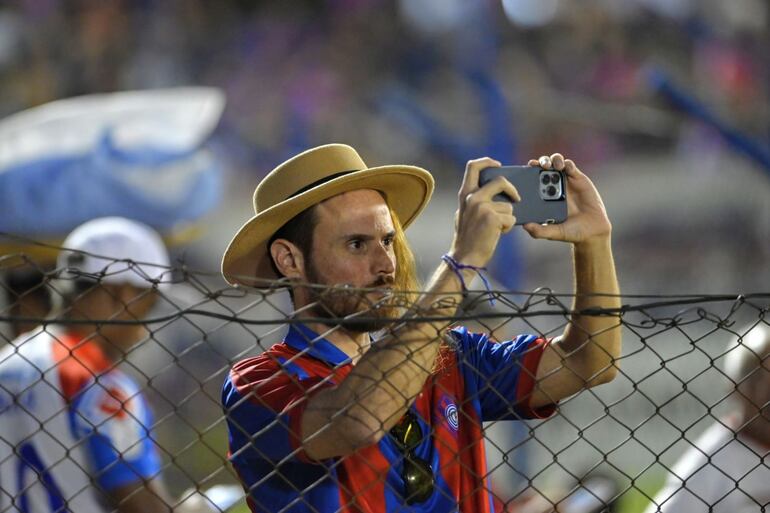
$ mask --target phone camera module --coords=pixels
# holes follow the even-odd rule
[[[541,199],[545,201],[561,201],[564,197],[564,179],[559,171],[551,170],[543,170],[540,175],[539,180],[539,191]]]

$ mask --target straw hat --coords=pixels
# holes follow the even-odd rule
[[[278,278],[272,267],[267,242],[286,223],[306,209],[334,196],[348,191],[362,189],[374,189],[383,193],[389,206],[395,211],[404,227],[408,226],[426,206],[433,192],[434,182],[429,172],[419,167],[400,165],[368,167],[352,147],[340,144],[331,144],[308,150],[290,159],[277,167],[260,182],[254,194],[254,207],[256,215],[241,227],[226,249],[222,263],[222,274],[228,283],[262,288],[271,285],[266,281]]]

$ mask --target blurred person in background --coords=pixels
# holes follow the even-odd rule
[[[28,266],[18,269],[11,269],[0,277],[0,288],[5,290],[8,302],[7,315],[10,319],[10,329],[11,339],[35,328],[38,324],[36,320],[44,318],[51,309],[50,294],[47,288],[47,276],[42,270]],[[7,339],[2,342],[10,341]]]
[[[310,149],[279,165],[258,185],[254,199],[256,215],[235,235],[223,258],[222,271],[230,283],[262,288],[273,287],[280,276],[289,287],[296,315],[284,340],[261,355],[236,363],[225,382],[222,399],[228,422],[232,462],[245,487],[251,511],[415,511],[480,513],[494,511],[484,450],[482,421],[549,417],[560,399],[614,379],[620,348],[620,324],[611,316],[573,316],[563,335],[550,340],[527,334],[499,344],[459,326],[450,330],[446,322],[409,322],[409,317],[453,316],[466,285],[491,258],[500,236],[515,225],[515,205],[491,199],[500,192],[517,201],[521,198],[510,182],[501,178],[479,187],[480,170],[501,165],[488,157],[468,162],[461,188],[453,242],[422,296],[404,312],[391,302],[392,296],[418,290],[413,259],[403,231],[428,204],[434,181],[426,170],[406,164],[369,168],[352,147],[336,144]],[[561,170],[567,175],[569,218],[561,225],[524,224],[531,237],[564,241],[574,245],[575,309],[619,307],[618,288],[610,245],[611,226],[597,190],[573,162],[556,153],[528,164]],[[369,333],[384,329],[384,336],[373,343]]]
[[[17,338],[0,351],[0,482],[4,483],[0,497],[0,511],[93,513],[109,511],[145,513],[175,511],[192,513],[216,511],[196,493],[180,507],[167,493],[161,479],[161,461],[150,431],[154,420],[139,386],[116,366],[129,350],[148,335],[142,321],[154,307],[159,290],[168,288],[169,257],[160,236],[144,224],[114,216],[88,221],[74,230],[64,242],[57,264],[62,274],[49,286],[54,306],[50,322]],[[55,319],[67,321],[58,326]],[[125,323],[110,324],[107,320]]]
[[[705,511],[731,513],[745,513],[762,511],[770,505],[770,468],[767,463],[770,450],[770,328],[765,324],[758,324],[736,341],[728,344],[724,372],[734,385],[734,390],[729,397],[730,411],[718,418],[710,428],[697,439],[671,470],[665,485],[647,509],[645,513],[699,513]]]

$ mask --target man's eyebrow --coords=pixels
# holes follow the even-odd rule
[[[352,233],[348,234],[344,234],[339,238],[346,240],[352,240],[356,239],[361,240],[372,240],[376,238],[376,237],[370,234],[356,233]],[[387,238],[388,237],[393,238],[396,234],[395,230],[391,230],[384,235],[383,238]]]
[[[351,233],[347,234],[343,234],[340,238],[346,240],[355,240],[353,239],[362,240],[371,240],[375,238],[375,237],[369,234],[357,233]]]

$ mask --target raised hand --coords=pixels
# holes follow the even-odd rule
[[[566,159],[559,153],[555,153],[550,156],[543,156],[536,160],[530,160],[527,165],[538,166],[544,169],[555,169],[565,172],[567,179],[567,194],[568,216],[567,220],[561,224],[545,225],[534,223],[527,223],[523,227],[533,238],[564,241],[577,244],[609,237],[612,228],[600,195],[591,181],[585,174],[581,172],[572,160]]]
[[[513,214],[513,206],[508,202],[497,202],[492,199],[496,194],[505,193],[516,201],[520,201],[519,193],[509,181],[502,177],[498,177],[479,188],[479,174],[481,170],[490,167],[497,167],[501,165],[498,161],[485,157],[468,162],[462,184],[458,194],[459,207],[456,216],[455,235],[450,252],[454,258],[465,264],[483,267],[493,254],[501,234],[512,230],[516,220]]]

